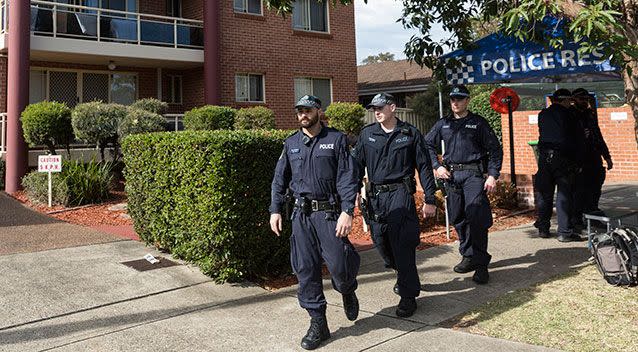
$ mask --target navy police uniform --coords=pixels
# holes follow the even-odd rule
[[[558,103],[554,103],[541,111],[538,116],[539,138],[538,149],[539,153],[538,170],[534,181],[535,197],[537,212],[537,220],[535,224],[541,237],[549,237],[550,221],[552,214],[554,191],[557,187],[556,208],[558,224],[558,239],[562,241],[574,240],[572,223],[574,183],[584,161],[584,130],[581,124],[568,108]],[[554,94],[554,99],[571,99],[571,92],[565,89],[559,89]]]
[[[337,216],[343,211],[352,215],[358,187],[353,159],[349,153],[346,135],[332,128],[323,126],[319,134],[312,139],[300,130],[286,139],[281,156],[277,164],[272,185],[272,197],[270,212],[282,214],[287,190],[290,189],[295,205],[292,214],[292,235],[290,239],[291,253],[290,258],[292,267],[299,281],[298,296],[301,307],[305,308],[313,318],[325,316],[326,304],[322,286],[322,258],[331,274],[333,287],[344,295],[353,294],[357,287],[357,276],[360,263],[360,257],[347,237],[336,237]]]
[[[487,249],[488,245],[488,230],[492,225],[493,221],[489,202],[484,187],[485,180],[484,173],[499,179],[503,153],[501,146],[493,130],[485,119],[481,116],[468,111],[467,116],[457,119],[451,115],[437,121],[426,136],[425,141],[432,163],[433,170],[445,165],[452,177],[445,183],[448,200],[448,211],[451,222],[454,226],[459,237],[459,252],[465,258],[469,258],[472,267],[487,267],[491,259]],[[442,156],[443,165],[437,158],[437,152],[441,145],[442,140],[445,145],[445,152]],[[459,95],[453,91],[450,96]],[[487,167],[483,166],[487,160]],[[469,97],[468,93],[462,96]]]
[[[435,186],[433,174],[421,134],[415,127],[398,119],[396,126],[392,132],[386,133],[379,123],[369,124],[362,129],[355,147],[352,153],[358,165],[360,183],[364,176],[364,170],[367,166],[368,180],[367,190],[368,204],[374,216],[369,221],[372,238],[387,267],[397,270],[397,279],[398,289],[400,297],[413,298],[420,295],[420,283],[415,261],[415,252],[420,240],[419,220],[413,195],[416,188],[414,177],[415,169],[419,171],[419,178],[425,194],[425,203],[435,204]],[[374,98],[378,100],[391,96],[381,93]],[[377,104],[393,103],[393,101],[382,102],[376,101]]]

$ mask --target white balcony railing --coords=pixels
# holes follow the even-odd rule
[[[70,38],[108,42],[113,42],[172,47],[177,48],[203,48],[203,22],[196,20],[108,9],[101,6],[101,0],[98,7],[91,7],[36,0],[31,0],[31,30],[32,34],[41,36]],[[2,31],[8,31],[7,0],[2,0],[0,6],[2,21]]]

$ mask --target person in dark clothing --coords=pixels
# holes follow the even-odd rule
[[[489,202],[486,192],[491,192],[495,186],[501,170],[503,153],[502,148],[493,130],[484,118],[467,110],[471,94],[465,86],[453,86],[450,96],[452,114],[442,119],[438,120],[426,136],[425,140],[436,176],[444,181],[448,202],[448,209],[450,220],[454,225],[460,241],[459,251],[462,256],[462,261],[453,268],[456,273],[474,272],[472,280],[483,285],[489,281],[488,265],[492,256],[487,252],[488,242],[488,230],[492,225],[493,221]],[[437,152],[442,142],[446,146],[440,163],[437,157]],[[487,160],[487,167],[483,166]],[[486,180],[484,174],[488,175]]]
[[[576,183],[577,188],[574,193],[574,219],[573,223],[577,231],[583,228],[582,214],[600,211],[598,205],[601,194],[601,189],[606,176],[606,171],[601,159],[605,159],[608,171],[613,168],[613,162],[608,148],[602,135],[594,107],[593,98],[586,89],[578,88],[572,92],[574,103],[572,106],[572,113],[579,118],[584,128],[585,134],[585,155],[581,173]]]
[[[282,229],[282,216],[288,189],[294,199],[294,209],[292,213],[291,264],[299,282],[298,297],[301,307],[307,310],[311,318],[310,328],[300,344],[305,349],[315,349],[330,336],[326,318],[326,304],[322,284],[322,259],[326,264],[331,274],[333,287],[341,293],[346,317],[352,321],[357,320],[359,305],[355,292],[357,285],[356,277],[359,269],[360,257],[347,237],[351,229],[355,202],[358,191],[358,183],[354,161],[349,152],[346,135],[332,128],[323,126],[319,120],[320,100],[313,96],[304,96],[296,103],[297,117],[301,127],[299,131],[286,139],[283,150],[276,167],[272,185],[272,192],[270,225],[273,232],[279,235]]]
[[[364,201],[367,207],[361,209],[370,225],[372,238],[387,267],[397,270],[397,280],[395,290],[401,297],[395,313],[400,317],[409,317],[417,310],[416,297],[420,295],[420,283],[415,261],[416,248],[420,242],[420,232],[414,196],[416,190],[415,169],[419,172],[419,178],[425,194],[425,201],[421,210],[424,217],[433,216],[435,212],[435,188],[433,172],[423,141],[421,133],[413,126],[397,119],[394,115],[396,104],[393,96],[385,93],[376,95],[366,108],[374,110],[377,122],[365,126],[362,130],[352,154],[358,163],[360,183],[367,167],[368,182],[366,186],[367,197]]]
[[[562,242],[568,242],[581,240],[580,236],[573,232],[573,186],[584,162],[584,153],[585,145],[584,141],[585,133],[581,123],[570,111],[572,96],[570,91],[566,89],[559,89],[552,94],[552,104],[540,112],[538,116],[539,138],[538,149],[539,153],[538,170],[534,182],[534,187],[537,216],[535,224],[539,231],[539,236],[543,238],[550,238],[550,221],[552,214],[554,191],[557,186],[556,204],[558,224],[558,234],[557,239]]]

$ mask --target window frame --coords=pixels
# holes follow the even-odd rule
[[[323,1],[324,6],[325,10],[326,30],[324,31],[312,30],[312,21],[310,24],[310,29],[306,29],[295,27],[294,16],[291,14],[292,29],[295,31],[312,33],[327,34],[331,34],[330,19],[330,7],[327,1]],[[311,21],[310,8],[310,2],[307,10],[308,12],[308,17],[310,21]],[[318,1],[316,0],[308,0],[311,1]]]
[[[295,90],[295,86],[296,80],[301,79],[303,79],[310,80],[311,92],[305,94],[317,95],[315,94],[314,81],[317,80],[326,80],[329,82],[330,92],[330,103],[329,105],[333,103],[334,102],[333,87],[333,79],[329,77],[322,77],[304,76],[300,76],[298,77],[293,77],[293,90]],[[326,102],[322,101],[322,109],[324,110],[326,109],[328,105],[325,105]],[[295,103],[297,99],[298,99],[295,95]]]
[[[260,7],[259,13],[248,12],[248,7],[249,9],[248,2],[250,0],[242,0],[244,8],[239,10],[235,7],[234,0],[233,1],[233,9],[234,13],[247,15],[260,16],[264,16],[263,5],[263,0],[259,0],[260,4],[259,9]]]
[[[183,75],[178,75],[171,74],[167,75],[168,81],[168,96],[169,98],[167,102],[168,104],[181,105],[183,104]],[[176,87],[175,83],[176,79],[179,79],[179,85],[177,88],[179,88],[179,96],[180,98],[178,102],[175,98],[175,93],[177,92]]]
[[[265,76],[263,73],[257,73],[253,72],[249,73],[235,73],[235,103],[255,103],[262,104],[266,103],[266,97]],[[261,91],[262,95],[261,100],[250,100],[250,76],[261,76]],[[244,77],[248,79],[248,89],[247,100],[239,100],[239,97],[237,93],[238,83],[238,77]]]

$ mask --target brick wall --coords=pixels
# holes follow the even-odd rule
[[[638,181],[638,147],[635,134],[635,120],[630,108],[626,106],[617,108],[604,108],[598,109],[599,124],[604,138],[609,148],[615,168],[607,172],[606,181]],[[532,175],[536,173],[537,166],[533,150],[527,143],[529,141],[538,140],[538,125],[530,122],[530,115],[537,116],[539,111],[520,111],[514,113],[513,121],[514,129],[515,170],[517,175],[517,181],[522,199],[528,203],[533,202],[532,189]],[[510,179],[509,129],[508,115],[502,115],[503,149],[504,153],[503,168],[504,179]],[[628,119],[615,121],[611,119],[612,113],[626,113]]]
[[[332,78],[333,101],[357,102],[357,77],[355,45],[354,6],[329,6],[329,22],[330,34],[321,34],[293,31],[291,16],[283,17],[264,8],[264,16],[257,16],[234,13],[232,1],[224,1],[221,10],[221,27],[223,31],[221,43],[221,56],[222,104],[237,107],[256,105],[235,102],[235,73],[250,73],[263,74],[265,82],[265,105],[274,110],[278,128],[292,128],[298,126],[293,112],[294,102],[294,77]]]

